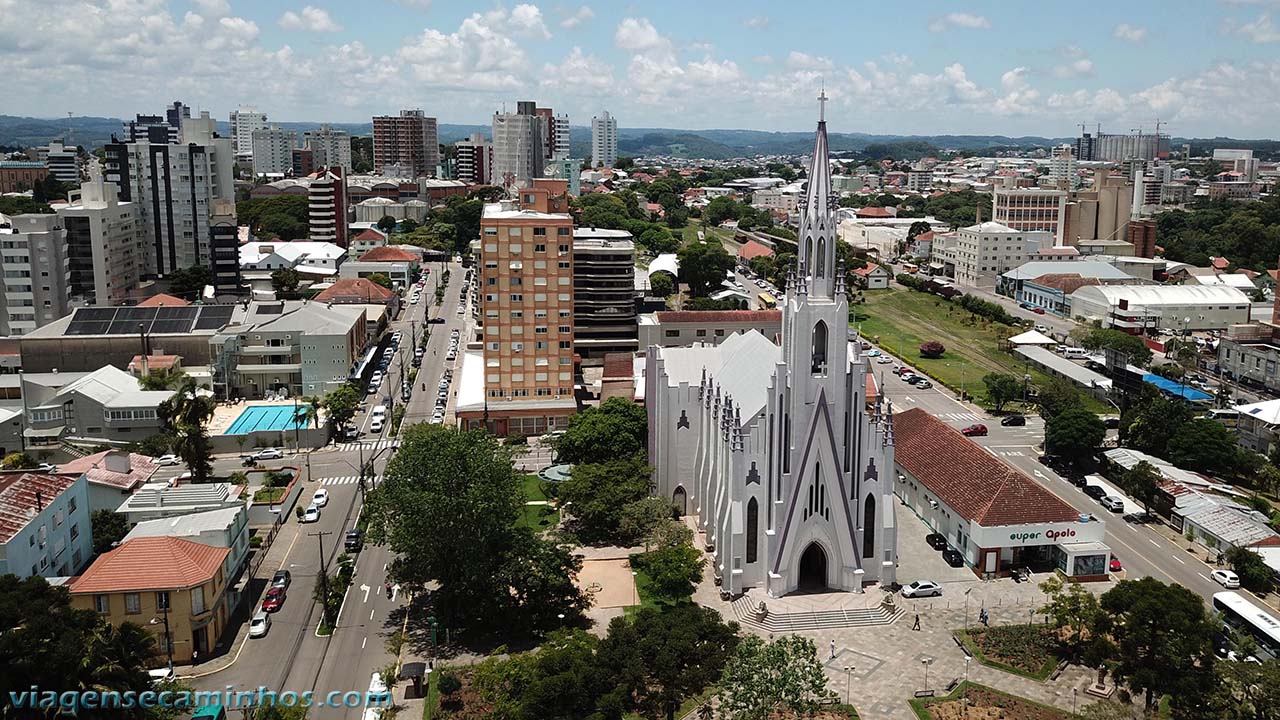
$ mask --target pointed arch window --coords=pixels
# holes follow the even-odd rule
[[[746,563],[757,563],[758,551],[758,505],[757,501],[753,496],[748,503],[746,513]]]
[[[827,371],[828,328],[824,321],[820,320],[814,325],[812,336],[812,362],[811,373],[815,376],[825,376]]]
[[[864,509],[863,528],[863,558],[870,558],[874,557],[874,549],[876,517],[876,512],[875,499],[873,495],[868,495],[865,501]]]
[[[826,242],[824,238],[819,238],[816,260],[816,277],[821,278],[825,277]]]
[[[813,243],[812,236],[806,239],[805,248],[805,254],[803,259],[806,265],[812,268],[813,260]]]

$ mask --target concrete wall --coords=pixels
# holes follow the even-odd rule
[[[297,503],[304,485],[301,469],[296,467],[283,468],[294,471],[295,475],[294,479],[290,484],[287,491],[279,503],[274,504],[258,503],[250,503],[248,507],[248,527],[255,527],[272,526],[281,517],[288,519]]]

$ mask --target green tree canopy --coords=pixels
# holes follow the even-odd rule
[[[666,298],[675,293],[675,283],[673,278],[668,272],[656,272],[649,278],[650,282],[651,294],[655,297]]]
[[[1120,483],[1129,494],[1143,504],[1144,511],[1149,512],[1158,491],[1158,485],[1163,478],[1159,471],[1152,465],[1145,461],[1141,461],[1133,467],[1125,471],[1120,479]]]
[[[701,578],[705,562],[701,552],[687,543],[675,545],[663,544],[645,553],[633,556],[632,563],[646,574],[650,578],[652,591],[663,603],[674,604],[688,600]]]
[[[391,289],[392,283],[389,277],[383,273],[371,273],[367,279],[387,289]]]
[[[376,222],[376,227],[386,233],[390,233],[396,228],[398,221],[394,216],[389,215],[385,215]]]
[[[996,413],[1001,411],[1006,404],[1022,396],[1023,390],[1023,384],[1020,379],[1010,374],[990,373],[981,378]]]
[[[189,300],[199,299],[205,287],[212,284],[213,280],[212,273],[209,267],[201,265],[194,265],[184,269],[180,268],[169,273],[167,277],[169,282],[168,293]]]
[[[561,502],[570,504],[573,521],[572,530],[583,543],[612,543],[632,540],[621,535],[621,520],[625,506],[645,497],[649,491],[651,471],[638,452],[599,463],[580,463],[573,466],[570,478],[558,485],[557,494]]]
[[[278,294],[289,294],[296,293],[300,282],[300,277],[298,271],[293,268],[280,268],[272,272],[271,277],[272,288]]]
[[[1235,435],[1220,422],[1204,418],[1190,420],[1179,427],[1170,439],[1168,445],[1169,459],[1177,466],[1192,470],[1209,473],[1230,474],[1234,471],[1237,455]]]
[[[1120,426],[1120,440],[1127,446],[1158,457],[1167,457],[1169,443],[1180,428],[1192,419],[1191,412],[1183,400],[1165,397],[1152,388],[1144,388],[1140,394],[1132,400],[1122,414]]]
[[[600,463],[646,454],[648,438],[648,417],[644,407],[621,397],[607,399],[598,408],[589,408],[572,416],[565,431],[551,441],[558,461],[571,464],[588,463]]]
[[[1082,344],[1086,349],[1095,350],[1103,350],[1110,349],[1115,350],[1127,356],[1130,363],[1142,367],[1148,366],[1152,358],[1152,353],[1141,337],[1110,328],[1094,328],[1088,335],[1083,338]]]
[[[762,720],[775,717],[802,717],[810,715],[825,703],[835,701],[835,694],[827,688],[827,679],[814,642],[811,638],[794,635],[784,635],[768,642],[755,635],[749,635],[740,642],[727,663],[719,695],[720,709],[729,717],[745,720]]]
[[[1066,631],[1061,640],[1071,658],[1078,660],[1090,635],[1097,623],[1101,609],[1098,596],[1086,589],[1083,584],[1065,580],[1057,576],[1052,576],[1039,585],[1040,590],[1046,595],[1047,604],[1038,610],[1051,619],[1055,628]]]
[[[101,509],[91,512],[91,526],[94,555],[98,555],[107,552],[129,532],[130,526],[126,517],[109,509]]]
[[[1047,454],[1073,459],[1083,458],[1092,455],[1101,444],[1106,435],[1106,429],[1101,419],[1092,412],[1082,409],[1070,409],[1047,421],[1044,441]]]
[[[337,425],[344,426],[350,421],[359,405],[362,398],[362,393],[358,392],[356,388],[349,383],[345,383],[326,395],[323,402],[325,408],[328,412],[330,419]]]
[[[192,481],[198,483],[209,482],[212,472],[212,452],[206,425],[214,413],[215,403],[212,397],[202,392],[199,386],[193,378],[188,377],[171,397],[162,402],[157,409],[163,432],[171,437],[174,451],[185,462],[192,474]]]
[[[236,203],[237,222],[248,225],[255,236],[266,239],[276,236],[285,241],[305,238],[309,230],[309,199],[304,195],[279,195],[269,197],[243,200]]]
[[[735,267],[735,261],[719,242],[702,242],[689,245],[681,249],[678,254],[679,268],[679,280],[690,288],[691,295],[698,297],[705,297],[716,291],[726,277],[726,273]]]
[[[1055,377],[1049,379],[1047,383],[1039,388],[1037,395],[1037,403],[1041,417],[1047,421],[1069,410],[1084,407],[1079,391],[1067,380]]]
[[[1230,547],[1225,554],[1225,559],[1240,578],[1241,585],[1254,592],[1263,593],[1269,592],[1273,584],[1273,578],[1272,571],[1259,554],[1253,550],[1243,547]]]

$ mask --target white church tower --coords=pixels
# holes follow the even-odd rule
[[[725,593],[735,596],[756,587],[775,597],[798,591],[840,590],[860,592],[868,585],[894,583],[897,558],[891,409],[867,408],[868,360],[850,339],[844,267],[836,262],[836,231],[824,111],[826,99],[824,92],[806,192],[801,204],[797,264],[787,282],[781,348],[755,331],[728,337],[718,345],[647,348],[646,401],[650,417],[650,459],[654,466],[655,492],[673,499],[681,512],[697,514],[706,549],[715,553],[715,572]]]

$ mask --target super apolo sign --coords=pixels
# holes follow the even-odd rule
[[[1015,525],[989,528],[972,525],[971,542],[981,548],[1018,547],[1100,541],[1104,539],[1105,532],[1103,523],[1098,520],[1084,523],[1052,523]]]

